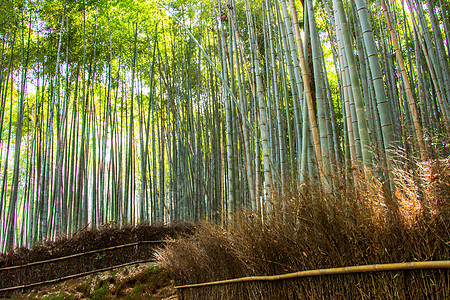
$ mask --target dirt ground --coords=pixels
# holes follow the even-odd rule
[[[59,283],[37,287],[27,292],[14,294],[10,299],[46,299],[50,300],[77,299],[90,299],[94,300],[109,299],[140,299],[173,300],[178,299],[174,287],[174,283],[169,277],[167,271],[160,269],[153,263],[146,263],[144,264],[132,265],[100,273],[93,274],[83,277],[67,280]]]

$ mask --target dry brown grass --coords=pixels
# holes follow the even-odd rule
[[[165,248],[158,251],[157,255],[160,265],[171,273],[177,285],[213,281],[255,275],[273,275],[313,269],[370,264],[415,261],[450,260],[450,159],[434,159],[422,164],[398,156],[398,168],[393,174],[391,189],[374,178],[370,180],[343,175],[336,175],[328,181],[335,185],[327,193],[312,180],[304,184],[291,183],[273,192],[273,201],[267,206],[272,208],[263,215],[248,211],[234,217],[227,229],[204,222],[200,225],[193,237],[171,240]],[[450,288],[450,270],[420,270],[363,274],[339,275],[268,282],[242,283],[181,290],[180,295],[185,299],[327,299],[334,298],[361,299],[421,299],[425,298],[448,299]]]

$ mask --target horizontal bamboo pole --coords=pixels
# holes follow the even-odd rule
[[[284,280],[296,278],[317,276],[347,274],[369,272],[395,271],[406,270],[429,269],[450,269],[450,260],[445,261],[436,261],[414,262],[396,263],[384,264],[366,265],[320,269],[303,271],[279,275],[267,276],[254,276],[210,282],[195,284],[176,286],[175,289],[180,289],[200,287],[244,282],[265,281],[269,281]]]
[[[147,241],[137,242],[126,244],[100,249],[75,254],[67,256],[55,258],[47,260],[38,261],[24,264],[7,267],[0,268],[0,271],[10,270],[15,269],[24,268],[30,266],[48,263],[58,261],[64,260],[68,259],[96,253],[104,251],[112,250],[127,247],[133,246],[141,244],[148,244],[155,243],[155,244],[159,243],[163,243],[165,242],[161,240],[157,240],[155,241]]]
[[[45,281],[17,286],[5,288],[0,289],[0,293],[3,292],[11,291],[21,289],[33,287],[41,285],[59,282],[65,280],[88,275],[95,273],[102,272],[130,265],[144,263],[152,262],[154,260],[141,260],[139,261],[131,262],[115,266],[105,268],[86,272],[81,273],[67,276]]]

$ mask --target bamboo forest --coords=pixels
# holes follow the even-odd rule
[[[35,243],[70,235],[85,227],[97,227],[107,223],[128,224],[208,221],[215,224],[228,224],[231,216],[244,210],[263,216],[269,212],[275,196],[280,194],[281,187],[292,183],[300,189],[314,180],[325,194],[347,188],[335,179],[345,176],[357,183],[380,186],[400,198],[407,195],[396,187],[401,178],[394,171],[401,164],[416,176],[421,162],[449,159],[450,109],[450,2],[446,0],[175,0],[82,0],[2,0],[0,10],[0,252],[8,252],[19,246],[32,247]]]

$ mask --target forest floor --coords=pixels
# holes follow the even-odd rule
[[[178,299],[174,287],[174,282],[169,276],[167,271],[160,269],[153,263],[146,263],[142,264],[132,265],[86,276],[74,279],[70,279],[56,284],[41,286],[25,293],[16,293],[8,299],[46,299],[50,300],[77,299],[90,299],[94,300],[109,299],[140,299],[173,300]]]

